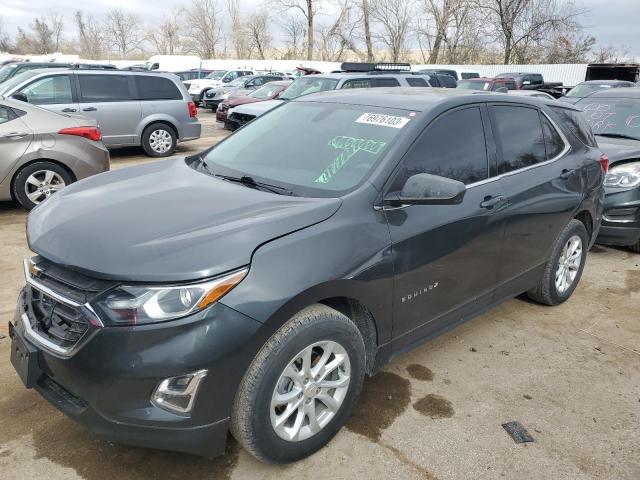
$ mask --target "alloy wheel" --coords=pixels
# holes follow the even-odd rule
[[[572,235],[565,244],[562,250],[558,263],[555,276],[555,283],[558,293],[562,294],[566,292],[573,284],[580,268],[582,260],[583,250],[582,239],[577,235]]]
[[[65,187],[66,183],[60,174],[50,170],[38,170],[27,177],[24,188],[25,188],[25,193],[30,201],[37,205],[48,198],[56,192]]]
[[[329,424],[339,410],[347,394],[350,383],[351,366],[348,354],[340,344],[332,341],[321,341],[308,346],[300,352],[289,362],[277,381],[271,398],[270,413],[272,427],[279,437],[288,441],[301,441],[312,437]]]

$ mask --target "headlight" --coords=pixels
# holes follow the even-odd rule
[[[176,319],[200,311],[216,302],[242,281],[248,270],[247,268],[202,283],[170,286],[121,286],[108,293],[104,298],[96,302],[96,306],[110,318],[115,324],[126,325],[146,324]]]
[[[640,162],[631,162],[616,166],[615,165],[611,167],[606,175],[604,183],[605,186],[610,187],[628,188],[640,185]]]

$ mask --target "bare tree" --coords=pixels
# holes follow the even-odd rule
[[[527,47],[538,46],[549,37],[550,33],[566,27],[575,28],[575,19],[582,11],[575,8],[571,1],[551,0],[478,0],[478,6],[487,13],[487,24],[492,28],[496,38],[501,45],[504,53],[502,61],[506,64],[511,62],[515,53],[522,59],[527,56]]]
[[[52,39],[54,51],[58,52],[61,51],[62,42],[63,38],[64,22],[64,15],[54,12],[49,13],[47,18],[50,28],[52,32]]]
[[[80,9],[75,14],[75,21],[78,32],[78,41],[80,53],[82,57],[92,59],[98,59],[102,57],[104,53],[106,40],[104,30],[101,24],[98,23],[91,14],[85,15]]]
[[[107,14],[105,24],[107,39],[110,44],[117,52],[121,58],[125,58],[134,51],[139,50],[143,41],[143,37],[140,25],[140,18],[134,14],[125,12],[122,8],[113,8]]]
[[[0,52],[8,52],[12,50],[13,46],[11,42],[11,38],[6,30],[2,16],[0,16]]]
[[[362,20],[353,18],[355,9],[353,3],[349,0],[337,0],[334,6],[337,12],[333,18],[331,23],[325,26],[318,31],[320,38],[319,47],[320,59],[326,61],[339,61],[344,60],[345,53],[350,50],[357,55],[361,55],[359,49],[356,43],[356,35],[353,33]]]
[[[247,57],[249,48],[248,41],[248,34],[246,26],[243,21],[243,16],[240,7],[240,0],[226,0],[227,10],[230,20],[227,34],[227,38],[231,43],[235,52],[236,59],[239,59]]]
[[[288,15],[284,17],[281,23],[281,27],[284,35],[286,51],[284,55],[284,59],[295,59],[299,58],[300,53],[302,50],[302,43],[305,36],[305,22],[298,18],[293,16]]]
[[[372,16],[380,25],[381,32],[378,35],[379,40],[388,48],[391,62],[397,62],[405,53],[406,42],[413,12],[413,3],[406,0],[375,0],[372,3]]]
[[[271,20],[270,15],[267,9],[262,9],[248,17],[246,29],[248,33],[249,41],[251,46],[257,49],[259,57],[264,60],[266,52],[271,46],[273,38],[270,29]]]
[[[320,0],[272,0],[275,5],[281,10],[286,11],[291,10],[295,10],[301,13],[304,17],[306,21],[307,51],[307,60],[313,60],[314,44],[314,23],[315,17],[318,11]]]
[[[179,19],[183,10],[178,7],[173,7],[169,14],[164,16],[163,21],[148,32],[148,39],[155,49],[156,53],[167,55],[174,55],[181,51],[182,43],[182,25]]]
[[[583,35],[577,32],[569,32],[571,31],[558,34],[552,39],[550,47],[546,50],[544,58],[539,59],[546,63],[588,63],[591,51],[596,41],[595,37],[588,35]]]
[[[222,17],[217,0],[194,0],[186,9],[186,17],[188,28],[186,35],[189,40],[189,49],[203,58],[215,58],[220,44],[222,40]]]
[[[369,4],[369,0],[362,0],[361,6],[362,14],[362,19],[364,34],[364,38],[366,47],[367,55],[367,62],[374,62],[374,57],[370,25],[371,13],[370,5]]]

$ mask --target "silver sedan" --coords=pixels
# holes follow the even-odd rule
[[[31,209],[48,198],[57,191],[75,181],[109,170],[109,153],[102,143],[101,136],[96,120],[85,117],[59,114],[15,99],[0,96],[0,188],[0,200],[15,200],[27,209]]]

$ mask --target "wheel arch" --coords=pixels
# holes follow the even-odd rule
[[[591,214],[588,210],[583,210],[576,214],[574,218],[582,222],[586,229],[590,240],[592,240],[592,236],[594,231],[594,225],[593,218]]]
[[[15,197],[14,189],[15,185],[15,181],[18,175],[22,170],[35,163],[40,162],[50,162],[55,164],[59,166],[65,170],[72,178],[72,182],[76,182],[77,178],[75,174],[71,168],[63,162],[59,160],[52,158],[36,158],[28,161],[16,168],[12,175],[10,183],[10,194],[13,201],[18,201]]]

